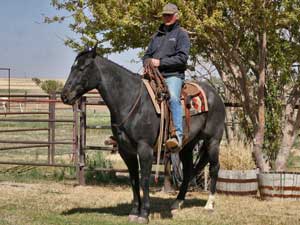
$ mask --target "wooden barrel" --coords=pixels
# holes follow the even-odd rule
[[[300,173],[284,172],[271,172],[267,173],[260,173],[259,176],[259,185],[260,195],[262,199],[273,200],[300,200]]]
[[[248,195],[255,195],[257,194],[258,186],[257,174],[256,170],[220,170],[218,175],[217,186],[217,192],[219,193],[233,195],[245,196]]]

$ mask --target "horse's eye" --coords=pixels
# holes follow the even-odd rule
[[[90,64],[92,62],[86,62],[81,66],[80,65],[79,70],[82,71],[86,69]]]
[[[79,67],[79,70],[82,71],[86,68],[86,65],[83,65]]]

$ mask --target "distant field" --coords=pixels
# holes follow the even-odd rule
[[[45,94],[45,92],[32,81],[32,78],[16,78],[12,77],[10,81],[10,84],[11,94],[26,94],[24,93],[31,94]],[[6,76],[1,76],[0,79],[0,94],[8,94],[8,78],[4,77]],[[65,79],[52,79],[54,80],[61,81],[63,84],[65,81]],[[45,80],[51,80],[51,78],[47,78],[45,79],[41,79],[42,81]]]
[[[32,78],[11,78],[11,84],[10,82],[11,90],[11,94],[19,94],[27,92],[27,94],[44,94],[44,92],[30,79]],[[0,80],[0,94],[7,94],[8,92],[8,79],[6,78],[1,77]]]

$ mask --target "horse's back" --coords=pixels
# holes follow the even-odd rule
[[[215,89],[208,83],[207,82],[199,81],[192,81],[195,83],[199,85],[203,90],[205,92],[208,104],[209,110],[214,109],[212,110],[224,111],[225,114],[225,107],[222,99]]]
[[[199,81],[192,81],[197,84],[202,88],[206,95],[208,106],[208,110],[206,119],[205,126],[202,132],[203,132],[210,135],[208,136],[214,136],[220,138],[220,136],[222,136],[224,128],[225,118],[225,106],[222,99],[215,89],[209,84],[207,82]]]

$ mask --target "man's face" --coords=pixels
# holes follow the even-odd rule
[[[177,15],[175,14],[163,14],[163,23],[168,26],[173,24],[175,23],[177,19]]]

